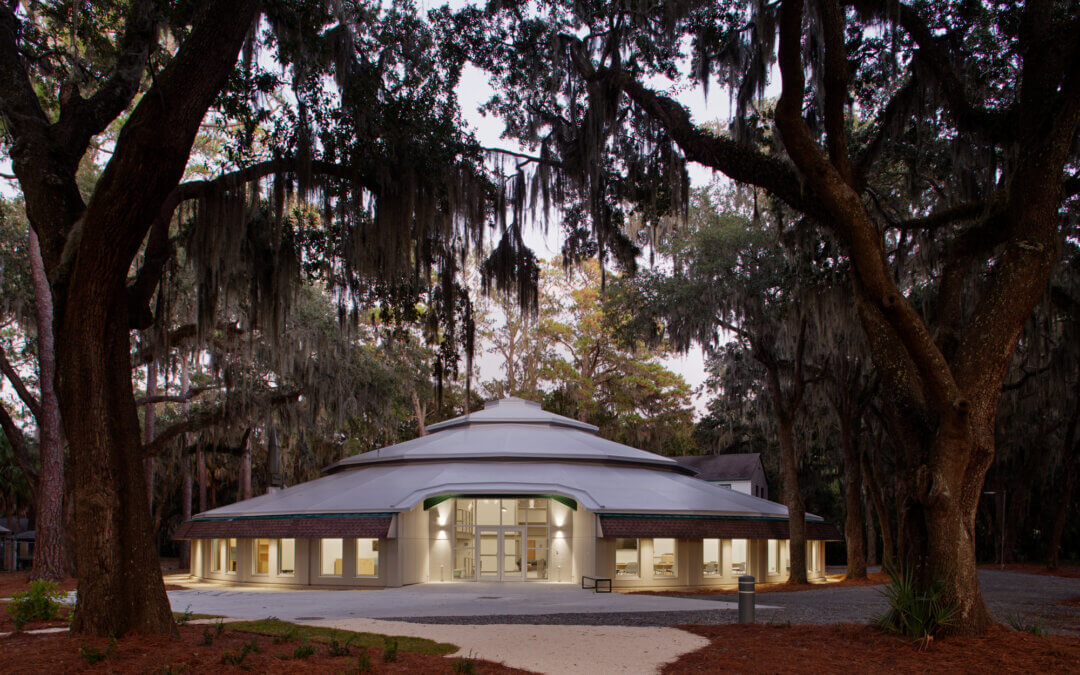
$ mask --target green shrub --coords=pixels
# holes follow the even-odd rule
[[[460,658],[453,661],[452,672],[458,675],[474,675],[476,672],[476,662],[470,658]]]
[[[203,639],[202,644],[207,646],[212,645],[215,636],[213,630],[209,626],[205,626],[203,630]]]
[[[190,605],[188,605],[184,612],[176,616],[176,622],[178,626],[186,626],[193,616]]]
[[[309,644],[306,638],[301,641],[301,644],[294,649],[293,656],[294,659],[306,659],[315,653],[315,647]]]
[[[396,662],[398,657],[398,642],[396,638],[392,639],[387,638],[385,641],[385,646],[383,654],[383,662]]]
[[[222,654],[221,661],[222,665],[242,666],[243,662],[250,653],[256,653],[260,651],[258,644],[257,638],[254,638],[248,642],[243,644],[238,652],[234,654],[230,652],[226,652]]]
[[[1030,624],[1026,623],[1019,615],[1007,615],[1006,619],[1012,629],[1023,632],[1027,632],[1037,637],[1046,637],[1047,633],[1042,623],[1038,621]]]
[[[909,569],[894,569],[887,570],[892,580],[881,589],[889,603],[889,610],[876,620],[876,625],[885,631],[924,641],[928,641],[953,624],[958,612],[958,605],[946,598],[943,584],[937,581],[931,583],[928,588],[920,588],[916,581],[914,573]]]
[[[220,636],[224,633],[225,627],[223,620],[219,618],[217,622],[214,624],[216,636]]]
[[[111,657],[115,651],[117,643],[116,638],[110,638],[109,644],[104,651],[91,645],[84,645],[80,647],[79,652],[82,657],[89,665],[93,665]]]
[[[80,655],[90,666],[103,661],[107,656],[105,652],[97,648],[90,645],[82,645],[79,650]]]
[[[358,656],[357,669],[357,673],[368,673],[373,671],[373,666],[367,651],[366,649],[361,649]]]
[[[333,633],[328,642],[328,654],[332,657],[349,656],[350,652],[349,647],[353,639],[348,640],[341,644],[337,639],[337,634]]]
[[[58,618],[62,607],[60,600],[65,597],[66,593],[60,590],[57,583],[49,580],[40,579],[30,582],[30,587],[28,591],[14,593],[7,609],[17,630],[21,630],[26,623],[36,620],[50,620]]]

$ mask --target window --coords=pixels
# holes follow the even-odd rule
[[[237,572],[238,562],[238,546],[236,538],[230,538],[228,541],[228,566],[226,572],[234,574]]]
[[[733,539],[731,549],[731,573],[736,576],[744,575],[747,573],[746,566],[747,539]]]
[[[616,577],[629,578],[638,578],[640,574],[639,567],[639,540],[628,538],[617,538],[615,548]]]
[[[226,553],[225,540],[221,539],[213,539],[211,542],[211,572],[220,572],[226,567]]]
[[[720,539],[703,539],[703,574],[707,577],[718,577],[723,575],[722,560],[722,548]]]
[[[253,573],[257,575],[265,575],[269,574],[270,552],[270,539],[254,539],[254,548]]]
[[[779,560],[780,556],[779,545],[779,541],[775,539],[771,539],[767,541],[768,555],[768,572],[774,574],[779,573]]]
[[[377,577],[379,568],[379,539],[356,539],[356,576],[361,577]]]
[[[339,538],[335,539],[324,539],[320,540],[320,576],[342,576],[343,548],[343,540]]]
[[[278,539],[278,574],[284,576],[291,576],[295,574],[295,539]]]
[[[677,576],[676,551],[676,540],[672,538],[659,538],[653,540],[653,578],[668,578]]]

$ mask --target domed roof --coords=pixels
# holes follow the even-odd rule
[[[332,473],[364,465],[407,462],[496,459],[507,460],[553,460],[577,462],[594,462],[642,465],[692,475],[697,471],[669,458],[604,439],[595,434],[599,427],[545,411],[537,403],[518,398],[506,398],[487,402],[482,410],[431,425],[426,429],[431,433],[409,441],[346,458],[326,468],[324,473]]]
[[[427,435],[389,447],[348,457],[326,468],[322,478],[202,513],[194,520],[316,515],[324,516],[398,513],[411,510],[427,498],[442,495],[553,495],[571,498],[587,510],[600,514],[682,514],[742,518],[787,518],[785,506],[695,478],[696,470],[662,456],[597,437],[597,427],[544,411],[536,403],[514,398],[489,402],[483,410],[429,426]],[[822,518],[807,514],[808,523]]]

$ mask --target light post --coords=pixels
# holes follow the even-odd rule
[[[1000,558],[1000,569],[1004,570],[1005,536],[1005,519],[1006,497],[1006,489],[1000,490],[1002,505],[998,515],[1000,522],[1001,537]],[[997,495],[998,491],[984,491],[983,495]]]

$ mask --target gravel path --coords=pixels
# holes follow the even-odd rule
[[[1025,623],[1041,623],[1047,628],[1058,632],[1080,634],[1080,609],[1062,604],[1063,599],[1080,595],[1080,580],[1042,575],[986,570],[980,570],[980,580],[986,602],[999,621],[1007,622],[1010,617],[1017,617]],[[869,622],[886,611],[887,604],[878,587],[840,587],[812,591],[762,594],[758,599],[781,608],[767,615],[771,621],[820,624],[846,622]]]
[[[1016,617],[1026,624],[1040,623],[1052,632],[1080,635],[1080,608],[1064,605],[1061,600],[1080,595],[1080,580],[1024,573],[980,570],[980,578],[985,598],[991,610],[1000,621],[1007,622],[1010,617]],[[887,607],[879,586],[847,587],[826,587],[817,590],[793,592],[775,592],[758,595],[757,618],[759,622],[824,624],[849,622],[866,623],[883,614]],[[477,625],[488,624],[602,625],[625,626],[672,626],[688,624],[721,624],[737,621],[737,613],[729,609],[714,611],[674,611],[599,613],[559,613],[539,615],[504,615],[397,617],[391,620],[435,624]],[[729,603],[735,598],[730,595],[703,595],[696,598]]]

